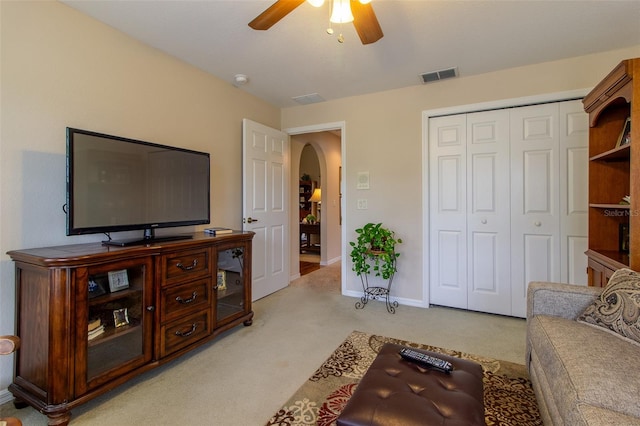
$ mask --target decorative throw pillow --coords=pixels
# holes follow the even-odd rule
[[[578,317],[578,321],[603,328],[608,331],[615,333],[636,344],[640,344],[640,274],[629,269],[619,269],[611,277],[601,296],[597,299]]]

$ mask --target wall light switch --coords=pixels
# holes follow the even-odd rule
[[[357,199],[357,209],[360,210],[364,210],[368,208],[368,204],[367,199]]]
[[[370,172],[367,171],[363,172],[358,172],[357,175],[357,184],[356,189],[369,189],[370,181],[369,173]]]

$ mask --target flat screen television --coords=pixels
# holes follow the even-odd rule
[[[104,244],[121,246],[179,239],[190,238],[188,234],[156,237],[154,232],[156,228],[187,226],[210,223],[210,154],[67,127],[67,176],[66,189],[67,235],[104,233],[109,237]],[[111,239],[110,232],[137,230],[144,231],[140,237],[116,240]]]

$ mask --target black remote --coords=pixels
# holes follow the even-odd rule
[[[405,359],[409,361],[417,363],[423,366],[436,369],[446,373],[450,373],[453,369],[452,364],[448,362],[438,358],[430,356],[420,352],[407,348],[402,348],[400,351],[400,356]]]

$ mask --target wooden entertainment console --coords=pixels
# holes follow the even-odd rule
[[[16,356],[15,380],[9,387],[15,398],[16,406],[30,405],[49,417],[49,425],[67,425],[71,416],[71,409],[127,381],[137,375],[182,355],[212,339],[222,332],[242,323],[247,326],[252,324],[251,295],[251,264],[252,232],[236,232],[216,237],[202,233],[196,234],[190,239],[132,247],[108,247],[98,243],[9,251],[9,256],[15,261],[16,273],[17,334],[21,339],[21,347]]]

